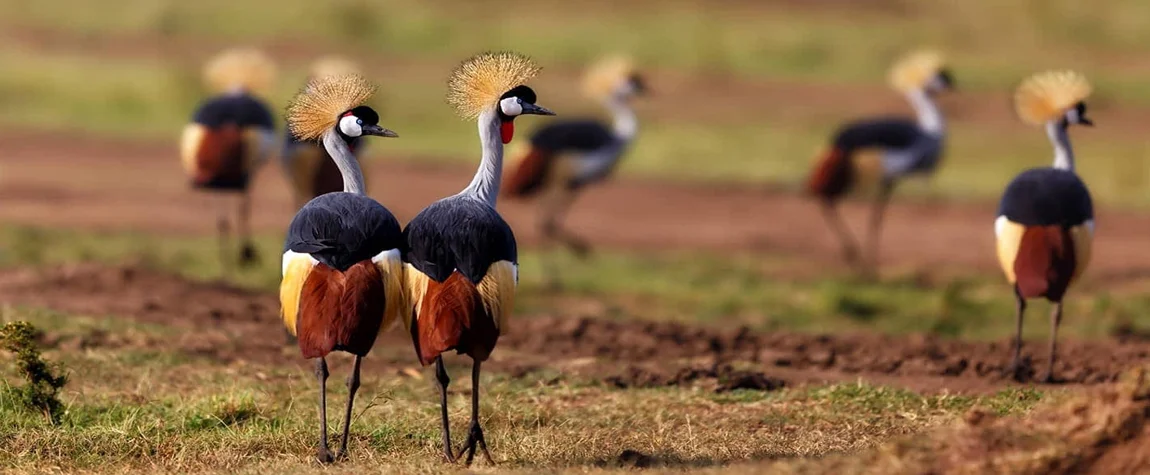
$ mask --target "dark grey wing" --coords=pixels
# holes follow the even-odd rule
[[[1088,188],[1076,174],[1070,171],[1046,167],[1026,170],[1013,179],[1008,185],[1000,202],[998,215],[1020,224],[1032,226],[1047,226],[1052,225],[1075,226],[1093,218],[1092,200]]]
[[[842,127],[835,135],[834,143],[835,147],[847,153],[857,149],[874,147],[892,149],[905,149],[912,145],[924,134],[915,122],[901,118],[883,118],[871,120],[855,122]]]
[[[333,192],[314,198],[298,211],[289,226],[284,250],[310,254],[319,261],[331,267],[342,271],[354,264],[371,258],[386,250],[402,248],[403,238],[399,223],[389,210],[371,198],[353,193]]]
[[[457,196],[438,201],[425,209],[412,219],[404,230],[405,247],[403,254],[404,261],[409,263],[422,273],[439,282],[444,282],[456,269],[476,285],[485,277],[490,264],[505,260],[517,264],[517,248],[514,235],[510,227],[494,209],[482,202],[469,198]]]
[[[256,127],[270,129],[274,129],[274,120],[270,111],[264,103],[255,97],[245,94],[217,96],[206,101],[193,113],[193,122],[214,128],[229,124],[235,125],[242,128],[247,127]]]
[[[566,152],[584,152],[603,149],[617,140],[612,131],[603,124],[592,120],[574,120],[572,121],[556,121],[544,126],[536,131],[531,138],[531,143],[533,147],[557,153]]]

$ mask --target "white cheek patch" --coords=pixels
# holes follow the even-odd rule
[[[1066,113],[1067,122],[1072,124],[1076,124],[1081,123],[1079,114],[1077,108],[1070,108]]]
[[[340,119],[339,126],[341,132],[350,137],[358,137],[362,135],[362,128],[358,122],[359,120],[357,117],[350,115]]]
[[[506,115],[512,117],[519,116],[522,112],[522,106],[517,97],[509,97],[501,100],[499,104],[502,112]]]

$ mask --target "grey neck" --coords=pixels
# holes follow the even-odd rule
[[[924,89],[917,89],[907,93],[907,97],[916,113],[920,128],[927,133],[936,137],[940,137],[944,134],[946,126],[943,116],[934,101]]]
[[[1048,121],[1045,126],[1047,134],[1054,148],[1054,158],[1053,167],[1059,169],[1074,171],[1074,154],[1070,142],[1067,130],[1068,126],[1060,119]]]
[[[343,181],[343,191],[363,195],[365,188],[363,175],[357,160],[345,141],[333,127],[322,135],[322,142],[326,151],[331,157],[340,171]]]
[[[482,158],[476,174],[470,184],[457,196],[468,196],[484,202],[494,208],[495,206],[501,183],[503,160],[503,147],[501,131],[501,120],[495,109],[491,109],[480,114],[477,122],[482,151]]]
[[[613,126],[616,136],[624,141],[629,141],[635,137],[638,126],[637,119],[627,99],[618,94],[609,97],[605,102],[605,107],[611,112],[614,122]]]

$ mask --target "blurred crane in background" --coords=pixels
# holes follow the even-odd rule
[[[231,268],[234,257],[230,248],[233,206],[241,245],[238,262],[245,265],[255,262],[257,257],[251,238],[250,220],[251,206],[249,191],[251,176],[273,151],[275,140],[274,120],[269,108],[257,95],[266,93],[275,80],[276,68],[272,60],[256,49],[235,49],[223,52],[205,65],[204,77],[208,87],[216,95],[204,101],[194,113],[190,124],[185,127],[181,140],[181,160],[194,188],[216,193],[222,197],[217,224],[221,262],[224,269]]]
[[[1053,303],[1047,371],[1042,381],[1053,382],[1057,333],[1062,317],[1062,300],[1067,289],[1089,263],[1094,226],[1092,201],[1089,190],[1075,172],[1075,159],[1068,133],[1070,125],[1094,125],[1086,116],[1085,100],[1091,92],[1091,86],[1083,76],[1074,72],[1065,71],[1036,74],[1022,83],[1015,94],[1016,111],[1022,120],[1030,124],[1043,126],[1054,148],[1053,166],[1025,170],[1009,183],[1001,199],[995,226],[998,260],[1013,288],[1017,303],[1015,343],[1010,372],[1017,379],[1025,379],[1024,369],[1021,364],[1022,326],[1027,299],[1044,297]]]
[[[343,180],[339,169],[323,147],[313,141],[302,141],[295,138],[291,132],[287,130],[283,151],[281,155],[281,165],[287,175],[293,194],[295,209],[302,207],[305,203],[313,198],[329,192],[341,191],[343,187]],[[338,57],[324,57],[313,64],[309,80],[332,76],[362,74],[358,65],[346,59]],[[350,137],[347,142],[349,148],[358,160],[362,152],[362,142],[359,137]]]
[[[519,159],[504,188],[507,197],[524,198],[540,195],[539,228],[545,244],[562,243],[581,257],[590,250],[587,242],[563,228],[561,222],[577,194],[588,185],[601,181],[610,175],[637,134],[638,122],[631,105],[633,98],[645,92],[645,84],[627,57],[616,56],[603,59],[591,66],[585,75],[583,85],[586,96],[602,104],[612,116],[612,123],[591,119],[558,120],[543,126],[532,135],[529,146]],[[547,278],[553,286],[558,285],[558,267],[552,263],[547,265]]]
[[[933,172],[941,158],[946,131],[945,120],[934,100],[935,93],[953,88],[953,79],[938,52],[923,51],[909,54],[892,67],[889,78],[893,88],[904,94],[916,112],[917,120],[886,117],[862,120],[844,125],[836,133],[829,148],[820,156],[807,183],[808,191],[820,200],[824,217],[841,242],[845,260],[870,274],[877,266],[880,230],[884,212],[896,182],[912,174]],[[838,212],[837,204],[844,195],[866,178],[867,172],[877,168],[878,190],[868,228],[867,256],[862,254],[856,241]]]
[[[353,401],[358,388],[361,361],[374,345],[377,335],[409,311],[401,255],[402,232],[398,222],[388,209],[365,195],[361,171],[349,145],[352,140],[365,136],[397,137],[395,133],[379,126],[377,112],[364,104],[376,89],[361,76],[321,76],[311,81],[289,106],[287,119],[291,132],[301,140],[320,140],[342,175],[343,191],[324,194],[311,200],[299,210],[289,225],[282,262],[283,275],[280,288],[281,316],[286,328],[296,336],[303,357],[316,360],[315,372],[320,386],[320,407],[321,431],[316,457],[325,464],[346,455]],[[334,457],[327,446],[326,399],[327,355],[336,350],[354,354],[354,365],[347,381],[348,395],[340,448]]]
[[[516,53],[482,53],[465,61],[454,70],[449,80],[448,100],[464,118],[477,119],[482,152],[479,168],[470,184],[460,193],[434,202],[412,219],[404,230],[406,274],[414,312],[410,330],[418,357],[424,366],[435,363],[440,394],[442,428],[445,457],[451,462],[467,451],[467,464],[472,463],[477,447],[491,463],[479,419],[479,388],[481,363],[488,359],[508,321],[518,280],[517,244],[511,228],[496,210],[496,201],[500,190],[504,145],[513,139],[515,118],[523,114],[554,115],[549,111],[535,104],[537,94],[523,83],[537,74],[539,68],[530,59]],[[446,398],[449,379],[441,355],[451,349],[472,359],[472,415],[468,438],[458,454],[452,454]]]

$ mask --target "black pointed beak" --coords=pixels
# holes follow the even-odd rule
[[[388,129],[383,128],[377,125],[365,125],[361,128],[363,135],[371,135],[383,137],[394,138],[398,137],[397,133]]]
[[[534,104],[528,103],[524,101],[522,104],[522,114],[527,114],[542,115],[553,116],[557,114],[543,107]]]
[[[1090,119],[1083,116],[1079,118],[1079,123],[1083,125],[1092,127],[1094,126],[1094,122]]]

